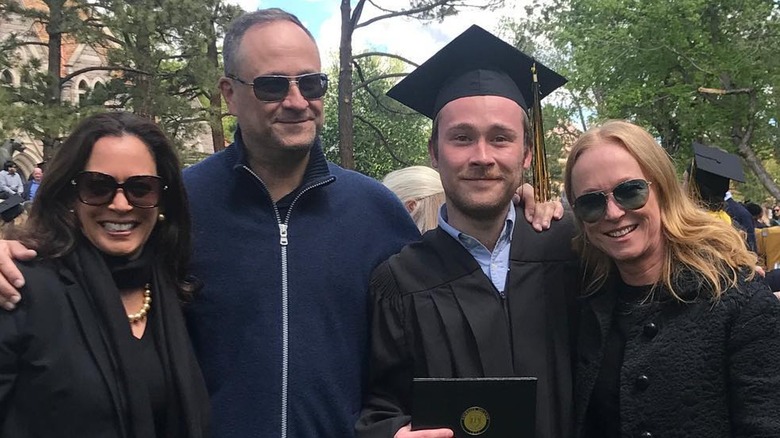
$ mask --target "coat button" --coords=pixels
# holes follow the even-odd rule
[[[651,322],[646,324],[643,328],[643,333],[647,338],[651,339],[655,337],[657,335],[658,331],[658,327],[655,323]]]
[[[639,437],[642,438],[652,438],[653,436],[650,432],[646,431],[640,433]]]
[[[648,376],[647,376],[643,374],[637,377],[635,383],[636,387],[641,391],[642,391],[646,390],[649,386],[650,382]]]

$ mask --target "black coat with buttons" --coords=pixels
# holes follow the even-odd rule
[[[690,303],[684,304],[670,298],[661,288],[655,296],[668,296],[635,308],[632,312],[633,324],[627,334],[622,366],[620,370],[620,428],[622,437],[654,438],[691,437],[780,437],[780,302],[760,280],[747,281],[741,277],[737,286],[726,291],[718,302],[713,303],[697,276],[688,273],[681,275],[676,288]],[[584,299],[579,339],[575,402],[577,438],[588,438],[584,431],[586,413],[600,369],[617,299],[614,287],[607,287],[598,293]]]

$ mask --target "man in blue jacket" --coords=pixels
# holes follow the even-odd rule
[[[370,178],[327,162],[318,137],[323,125],[323,97],[329,81],[321,71],[319,52],[312,36],[295,17],[275,8],[244,14],[231,25],[224,40],[224,76],[218,83],[230,111],[239,121],[234,144],[183,172],[193,212],[194,250],[192,273],[206,285],[187,311],[190,333],[211,394],[215,437],[349,437],[360,407],[367,343],[367,281],[373,268],[407,243],[419,238],[419,233],[400,202],[379,183]]]

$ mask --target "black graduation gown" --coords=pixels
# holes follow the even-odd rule
[[[369,392],[356,427],[358,437],[392,437],[397,430],[410,421],[411,389],[413,377],[489,377],[528,376],[537,377],[537,438],[569,438],[572,433],[572,363],[573,331],[576,327],[576,298],[578,294],[578,260],[570,245],[574,227],[568,214],[547,231],[537,234],[524,219],[516,222],[510,253],[510,271],[506,285],[506,297],[502,298],[471,254],[441,228],[429,231],[420,242],[409,245],[378,267],[372,275],[371,288],[373,301]]]

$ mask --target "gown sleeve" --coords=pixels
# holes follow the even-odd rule
[[[410,422],[411,387],[413,378],[413,363],[406,343],[403,299],[390,266],[385,262],[374,271],[370,283],[370,289],[372,300],[371,343],[369,365],[369,376],[368,391],[364,398],[363,408],[356,426],[356,438],[392,438],[399,429]]]

